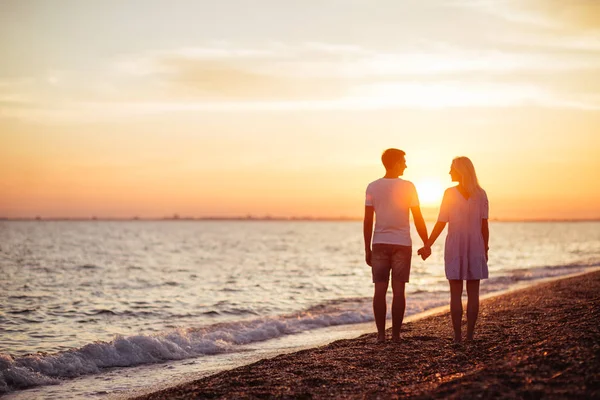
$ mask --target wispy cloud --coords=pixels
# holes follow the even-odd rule
[[[531,12],[550,19],[566,27],[570,27],[579,30],[593,30],[597,32],[600,30],[600,3],[596,0],[526,0],[518,2],[513,0],[513,4],[525,8]]]
[[[584,30],[598,31],[600,27],[600,3],[596,0],[451,0],[445,6],[450,7],[471,8],[498,17],[517,24],[527,25],[543,29],[556,30],[574,29],[579,31]]]
[[[0,82],[0,111],[2,116],[18,118],[92,119],[177,111],[302,110],[400,108],[490,107],[531,106],[588,109],[598,109],[594,84],[579,85],[577,76],[592,76],[600,70],[600,50],[591,39],[577,42],[574,38],[550,45],[545,38],[533,36],[522,42],[511,36],[504,38],[491,38],[489,48],[462,48],[456,44],[432,41],[424,42],[419,51],[387,51],[355,45],[308,42],[296,45],[274,42],[252,47],[237,46],[230,42],[210,43],[205,46],[137,53],[114,60],[100,73],[87,73],[80,71],[51,71],[42,77]],[[528,52],[518,46],[529,46]]]
[[[555,29],[561,26],[555,19],[531,9],[533,1],[529,0],[513,1],[515,0],[450,0],[445,7],[451,7],[472,9],[478,12],[493,16],[515,24],[526,25],[544,29]],[[530,3],[528,8],[522,7],[528,2]]]

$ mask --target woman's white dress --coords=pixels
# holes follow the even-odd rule
[[[488,219],[489,205],[485,191],[478,195],[473,195],[467,200],[456,187],[451,187],[445,191],[440,210],[438,221],[448,222],[448,233],[446,239],[444,256],[446,277],[450,280],[479,280],[488,278],[488,266],[485,257],[485,246],[482,231],[482,219]]]

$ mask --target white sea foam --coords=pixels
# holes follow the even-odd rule
[[[116,338],[112,341],[91,343],[80,348],[53,354],[35,354],[14,358],[8,355],[0,355],[0,393],[33,386],[56,383],[60,382],[59,378],[71,378],[83,375],[99,373],[103,368],[123,367],[177,360],[231,351],[235,351],[235,346],[257,342],[314,329],[336,325],[360,323],[370,321],[373,317],[369,308],[365,304],[361,310],[328,312],[316,314],[309,312],[288,316],[263,318],[232,323],[224,323],[202,328],[182,328],[155,335],[140,335]]]
[[[180,328],[153,335],[118,336],[112,341],[91,343],[79,348],[52,354],[40,353],[17,357],[0,354],[0,393],[35,386],[60,383],[61,379],[99,373],[107,368],[136,366],[236,351],[236,346],[244,345],[325,327],[360,323],[373,321],[370,298],[354,298],[333,300],[311,308],[304,312],[291,315],[258,318],[249,320],[217,324],[199,328]],[[516,282],[535,280],[584,270],[589,265],[568,265],[551,267],[534,270],[516,270],[507,275],[489,279],[484,286],[484,292],[504,290]],[[447,292],[419,292],[410,294],[405,315],[413,315],[447,303]]]
[[[107,374],[106,368],[141,366],[171,360],[194,358],[198,367],[220,357],[202,357],[220,353],[245,352],[255,343],[317,328],[372,320],[370,269],[363,264],[360,223],[251,222],[81,222],[34,222],[2,221],[0,225],[0,271],[0,393],[26,387],[59,382],[82,375]],[[481,285],[482,293],[501,291],[517,284],[575,272],[600,264],[600,223],[499,223],[491,222],[490,279]],[[407,297],[407,316],[448,302],[448,288],[443,265],[443,240],[442,236],[434,248],[434,254],[424,263],[415,253]]]

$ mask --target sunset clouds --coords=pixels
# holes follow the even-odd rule
[[[493,172],[509,152],[519,167],[526,170],[531,156],[541,165],[562,154],[580,166],[568,164],[556,170],[564,178],[572,168],[586,170],[597,168],[587,151],[597,145],[593,133],[600,125],[600,26],[598,1],[510,0],[382,0],[374,3],[360,0],[254,1],[86,1],[63,0],[56,3],[7,1],[0,4],[0,49],[4,57],[0,69],[0,151],[10,172],[0,187],[11,187],[11,206],[33,194],[18,186],[24,176],[37,177],[36,186],[71,177],[85,187],[79,167],[89,161],[93,166],[92,181],[105,189],[101,198],[113,192],[108,172],[121,168],[129,188],[140,173],[146,185],[152,185],[152,178],[177,180],[196,176],[217,187],[208,173],[216,155],[230,148],[248,171],[247,180],[265,180],[257,186],[284,179],[266,171],[290,145],[297,181],[307,191],[328,186],[309,176],[321,165],[333,174],[373,162],[373,173],[380,150],[397,139],[423,156],[409,173],[424,179],[435,173],[445,179],[446,161],[459,152],[480,152],[489,164],[486,168]],[[525,178],[546,183],[541,169],[524,175],[518,188],[528,188]],[[532,198],[564,198],[564,192],[539,190]],[[337,189],[348,199],[361,189],[346,183]],[[571,179],[570,191],[585,198],[586,189]],[[186,184],[182,180],[173,198],[184,197]],[[187,159],[185,174],[172,162]],[[519,191],[514,189],[506,203],[518,201]],[[493,149],[472,140],[484,136]],[[500,174],[493,179],[499,187],[506,183]],[[347,200],[347,213],[353,213],[354,200]],[[426,161],[427,154],[439,157],[434,164]],[[538,138],[531,147],[526,138],[532,134]],[[164,163],[160,152],[172,148]],[[585,202],[588,216],[597,210]],[[57,166],[68,158],[69,168]],[[186,142],[193,143],[194,151],[188,152]],[[117,137],[120,148],[109,145]],[[292,167],[282,165],[282,175]],[[260,193],[255,194],[257,204],[261,204]],[[88,160],[76,154],[89,153]]]
[[[593,26],[600,13],[595,1],[552,1],[472,0],[442,1],[385,3],[388,13],[382,14],[360,0],[343,3],[332,1],[287,9],[274,2],[261,2],[275,27],[280,25],[277,17],[296,15],[285,29],[267,40],[258,38],[272,28],[268,25],[257,28],[252,9],[248,19],[231,28],[230,38],[197,40],[195,45],[138,49],[143,39],[114,19],[121,12],[124,18],[132,9],[108,4],[90,3],[89,10],[80,5],[70,11],[73,18],[95,11],[116,29],[123,29],[121,48],[132,40],[131,51],[122,50],[109,55],[95,54],[93,45],[105,41],[76,21],[70,34],[90,38],[90,48],[72,49],[74,59],[81,50],[83,59],[96,58],[92,67],[88,61],[72,63],[73,70],[49,61],[61,54],[49,54],[42,48],[47,66],[22,76],[0,76],[0,99],[3,117],[43,119],[80,118],[127,113],[208,110],[349,109],[381,107],[421,108],[456,107],[500,107],[530,105],[545,107],[596,109],[600,106],[596,93],[600,85],[594,77],[600,72],[600,32]],[[205,11],[197,14],[198,31],[220,30],[206,21],[208,14],[226,11],[181,2],[192,10]],[[3,7],[12,9],[13,16],[36,20],[39,9],[9,3]],[[321,34],[320,40],[298,40],[296,31],[307,17],[314,27],[306,34]],[[160,17],[155,14],[162,8],[166,19],[172,12],[162,2],[149,2],[148,24]],[[3,36],[3,47],[15,48],[25,27],[14,27],[13,35]],[[50,13],[47,23],[55,27],[59,19],[72,22],[55,10],[45,10]],[[184,43],[191,41],[176,28],[162,33]],[[350,33],[354,25],[365,35],[352,43]],[[84,45],[82,39],[72,40],[64,46]],[[258,35],[243,35],[251,25]],[[46,41],[32,42],[37,51]],[[238,18],[230,10],[223,18]],[[333,26],[347,34],[340,38]],[[143,32],[143,20],[134,23]],[[425,23],[417,24],[414,18],[421,18]]]

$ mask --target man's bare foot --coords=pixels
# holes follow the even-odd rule
[[[376,343],[384,343],[386,341],[385,332],[383,335],[379,334],[378,334]]]
[[[462,343],[462,338],[460,337],[455,337],[454,339],[454,343]]]
[[[401,342],[400,336],[392,336],[392,342],[397,343]]]

